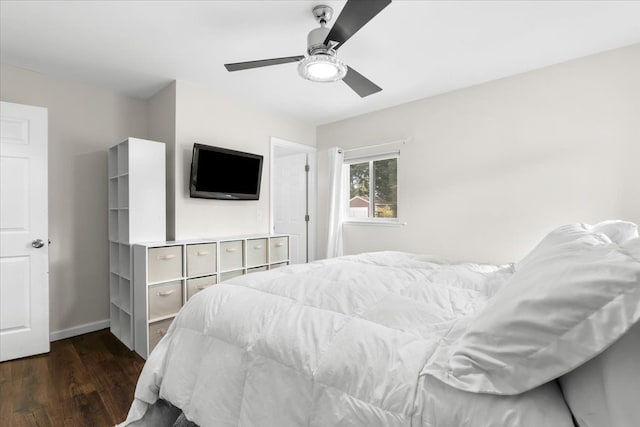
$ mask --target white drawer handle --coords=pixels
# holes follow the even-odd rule
[[[203,290],[213,285],[214,284],[211,284],[207,285],[201,285],[197,286],[198,291],[199,290]]]
[[[165,291],[161,291],[157,292],[157,295],[163,297],[168,296],[174,293],[175,291],[175,289],[171,290]]]
[[[275,247],[280,247],[284,246],[284,243],[277,243],[276,242]]]
[[[228,248],[227,247],[226,252],[233,253],[231,252],[235,252],[239,249],[235,248]]]
[[[197,256],[203,256],[208,255],[211,253],[208,251],[198,251],[197,254]]]
[[[256,245],[255,244],[254,249],[258,250],[263,248],[263,245]]]
[[[163,260],[168,260],[172,259],[176,257],[176,255],[169,254],[169,255],[158,256],[158,259]]]

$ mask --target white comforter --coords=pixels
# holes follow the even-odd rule
[[[518,396],[501,400],[506,412],[472,421],[478,416],[464,412],[476,405],[489,415],[497,397],[482,396],[483,403],[465,403],[464,394],[420,373],[444,336],[462,319],[469,319],[504,282],[511,273],[510,268],[472,264],[442,265],[421,261],[418,256],[399,252],[380,252],[327,260],[242,276],[210,288],[194,296],[177,316],[169,331],[150,356],[139,379],[134,402],[124,426],[142,419],[150,404],[162,397],[181,409],[188,419],[202,426],[318,426],[395,426],[530,425],[523,420],[534,419],[540,425],[558,426],[571,425],[556,388],[536,392],[546,399],[546,408],[526,408],[536,416],[517,413]],[[452,414],[449,403],[458,406]]]

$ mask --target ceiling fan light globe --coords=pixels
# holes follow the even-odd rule
[[[344,63],[334,56],[323,54],[319,54],[317,55],[310,55],[299,63],[298,70],[299,74],[305,79],[316,82],[332,82],[340,80],[347,74],[347,67]]]
[[[307,69],[308,73],[316,78],[320,80],[331,80],[335,79],[339,72],[338,68],[332,64],[328,63],[322,63],[320,62],[311,64]]]

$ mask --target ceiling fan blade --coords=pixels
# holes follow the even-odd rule
[[[293,62],[297,62],[305,58],[302,54],[298,56],[295,56],[269,59],[252,61],[242,62],[236,63],[224,64],[225,68],[230,72],[262,67],[276,65]]]
[[[383,89],[378,86],[372,82],[352,68],[348,67],[347,75],[341,80],[345,83],[361,97],[363,98],[370,95],[378,92]]]
[[[346,41],[358,31],[382,10],[391,3],[391,0],[348,0],[326,38],[324,44],[326,45],[331,41],[339,43],[334,49],[336,49],[343,45]]]

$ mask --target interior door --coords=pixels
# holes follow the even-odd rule
[[[0,361],[8,360],[49,351],[48,230],[47,177],[47,108],[37,107],[1,102],[0,109]]]
[[[306,216],[307,212],[308,181],[306,169],[308,155],[304,153],[279,153],[277,150],[272,163],[273,171],[273,216],[274,232],[288,234],[290,235],[290,251],[292,263],[304,263],[308,261],[308,236]]]

